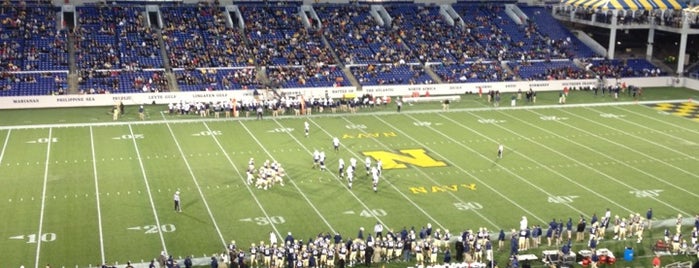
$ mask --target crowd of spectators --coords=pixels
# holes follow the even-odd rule
[[[361,64],[400,63],[417,63],[417,57],[403,41],[399,31],[388,29],[389,25],[379,23],[369,12],[370,6],[361,4],[357,5],[318,4],[314,6],[324,28],[324,35],[340,60],[347,65]]]
[[[66,93],[67,89],[67,85],[66,81],[67,73],[53,73],[49,72],[33,73],[11,72],[3,71],[0,74],[0,96],[15,95],[62,95]]]
[[[246,89],[253,89],[261,87],[257,81],[255,68],[222,69],[204,68],[193,70],[176,70],[174,73],[180,90],[187,91],[208,91],[223,90]]]
[[[578,67],[571,61],[539,61],[537,62],[509,62],[511,68],[514,74],[525,80],[554,80],[577,79],[587,79],[594,78],[594,74],[584,69]]]
[[[320,67],[313,68],[289,66],[275,66],[267,69],[267,75],[273,87],[287,88],[302,87],[340,87],[350,85],[341,69],[336,66]]]
[[[474,63],[444,65],[440,64],[431,66],[443,82],[448,83],[486,82],[512,81],[516,78],[501,67],[500,62],[492,61],[489,62],[485,61],[472,62]]]
[[[133,10],[133,14],[118,24],[117,31],[119,34],[119,41],[120,51],[124,69],[129,71],[145,69],[163,68],[164,66],[161,54],[159,41],[161,37],[158,31],[147,25],[143,9],[138,8]]]
[[[422,65],[414,64],[410,65],[402,64],[377,64],[379,65],[370,64],[366,66],[355,66],[351,67],[351,71],[361,85],[394,85],[407,84],[411,85],[422,84],[433,84],[434,82],[430,76],[425,71]]]
[[[78,83],[81,94],[96,94],[119,93],[148,92],[166,92],[170,90],[169,83],[165,76],[164,71],[146,71],[140,72],[126,71],[111,69],[113,70],[84,70],[78,73]]]
[[[86,4],[76,7],[76,23],[72,31],[60,30],[56,26],[58,8],[48,4],[29,7],[3,3],[3,13],[0,17],[0,71],[68,70],[68,39],[74,38],[77,68],[82,92],[123,92],[122,88],[132,89],[133,80],[140,76],[153,78],[152,73],[138,73],[150,70],[165,70],[165,64],[170,63],[179,84],[190,90],[210,90],[260,87],[255,70],[243,67],[262,66],[273,87],[326,87],[351,85],[341,68],[348,66],[361,85],[412,84],[435,83],[422,66],[432,66],[444,82],[506,81],[516,79],[574,79],[587,77],[589,73],[579,68],[551,66],[545,71],[532,75],[521,75],[519,71],[528,69],[527,62],[561,60],[577,57],[578,41],[565,34],[559,34],[549,25],[548,14],[529,14],[518,21],[510,19],[502,4],[456,3],[452,5],[458,15],[444,18],[439,6],[403,3],[384,4],[384,9],[371,10],[370,5],[361,3],[343,4],[313,4],[313,10],[300,13],[299,3],[279,2],[240,3],[237,11],[228,13],[216,1],[191,4],[178,3],[159,6],[158,20],[148,17],[143,5],[111,5],[103,3]],[[606,75],[629,76],[656,76],[661,73],[655,67],[641,68],[612,61],[598,65],[593,71]],[[678,24],[678,11],[624,11],[618,20],[636,22],[653,19],[662,24]],[[600,18],[611,13],[579,8],[575,12]],[[165,91],[167,83],[161,76],[152,89],[139,91]],[[521,62],[524,66],[510,65],[513,73],[499,66],[504,62]],[[556,10],[559,14],[573,11],[568,8]]]
[[[639,60],[629,59],[627,60],[592,60],[586,63],[589,69],[601,77],[619,78],[622,77],[653,77],[665,75],[663,71],[656,67],[646,60]]]
[[[665,10],[658,9],[652,10],[619,10],[616,18],[613,10],[599,9],[589,7],[587,8],[578,8],[566,6],[559,6],[554,9],[556,15],[569,17],[571,13],[574,13],[574,18],[581,20],[593,21],[607,24],[611,24],[614,19],[618,25],[643,24],[648,24],[653,23],[657,25],[661,25],[678,28],[682,27],[683,19],[683,15],[681,10],[673,10],[669,9]],[[690,27],[699,24],[699,17],[694,16],[689,19]]]
[[[17,71],[68,70],[68,57],[66,39],[66,32],[56,30],[56,13],[58,8],[46,3],[34,3],[28,4],[24,2],[12,3],[6,1],[1,4],[2,12],[0,16],[0,70]]]

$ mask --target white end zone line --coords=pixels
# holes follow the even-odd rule
[[[51,146],[52,142],[50,142],[52,138],[52,128],[49,128],[47,147],[46,156],[45,168],[44,173],[44,178],[42,188],[41,202],[40,211],[39,224],[38,228],[37,237],[42,237],[43,233],[42,234],[43,225],[46,196],[47,185],[50,160],[50,154]],[[37,239],[37,245],[35,261],[35,268],[39,268],[39,261],[40,257],[41,243],[42,239]]]
[[[106,263],[104,247],[103,226],[102,224],[101,209],[98,178],[97,167],[97,163],[95,155],[95,149],[94,142],[93,127],[91,126],[89,127],[90,133],[90,138],[91,150],[93,166],[93,170],[95,186],[95,192],[98,221],[98,226],[100,242],[101,263]]]
[[[402,114],[418,114],[441,113],[469,112],[484,111],[509,110],[526,110],[560,108],[591,107],[616,106],[627,105],[669,103],[688,102],[688,99],[675,99],[673,100],[658,100],[654,101],[622,102],[594,103],[555,105],[521,106],[514,107],[504,106],[499,107],[465,108],[453,108],[448,111],[444,111],[440,109],[433,109],[413,110],[405,109],[400,112]],[[78,123],[56,124],[15,125],[9,126],[0,126],[0,130],[19,129],[30,129],[53,128],[96,126],[117,126],[136,125],[163,124],[166,120],[150,120],[148,121],[101,122],[95,123]],[[254,117],[240,117],[236,118],[195,118],[187,119],[167,120],[170,124],[179,123],[193,123],[208,122],[231,121],[249,121],[258,120]],[[398,113],[392,110],[390,111],[362,112],[360,113],[314,114],[306,117],[318,118],[327,117],[337,117],[391,115]],[[301,117],[290,115],[286,115],[274,118],[269,115],[262,120],[283,119],[296,119]],[[692,100],[693,103],[699,103],[699,101]]]

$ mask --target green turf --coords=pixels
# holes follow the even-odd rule
[[[176,257],[191,255],[202,257],[221,251],[232,239],[246,249],[252,242],[267,241],[270,232],[282,237],[291,231],[296,238],[306,240],[322,232],[341,232],[345,238],[354,237],[361,226],[370,232],[377,221],[397,231],[405,227],[419,229],[427,224],[456,233],[482,227],[494,231],[516,228],[521,217],[527,216],[530,224],[546,225],[551,219],[602,216],[606,207],[623,216],[653,208],[657,219],[673,219],[679,212],[689,219],[696,215],[697,145],[699,141],[699,122],[633,102],[625,93],[617,100],[574,90],[565,105],[555,105],[558,93],[539,93],[537,104],[518,103],[535,109],[507,109],[509,100],[496,110],[476,95],[465,95],[445,113],[437,102],[406,105],[403,113],[396,113],[392,105],[361,110],[358,115],[324,113],[305,118],[282,117],[262,120],[210,119],[162,114],[166,107],[159,105],[147,106],[148,120],[139,122],[134,107],[127,107],[126,116],[114,124],[106,107],[0,111],[0,175],[2,230],[1,242],[7,267],[36,267],[51,263],[52,267],[87,267],[105,263],[146,262],[164,250]],[[265,159],[280,161],[288,172],[284,185],[264,191],[245,184],[247,161],[252,157],[259,166]],[[363,170],[364,157],[401,152],[422,155],[422,161],[407,164],[404,168],[386,169],[376,194]],[[611,248],[620,259],[625,246],[633,246],[639,256],[633,263],[618,262],[623,266],[648,267],[651,241],[660,237],[664,226],[646,232],[647,239],[641,244],[604,240],[600,246]],[[671,88],[646,89],[641,101],[699,99],[696,91]],[[351,191],[336,173],[337,159],[358,158],[358,176]],[[329,173],[311,169],[311,152],[317,149],[327,152]],[[178,188],[182,193],[183,213],[173,212],[172,195]],[[332,150],[331,137],[341,137],[342,146],[339,153]],[[566,107],[578,104],[625,102],[621,105]],[[495,159],[497,144],[505,144],[505,158]],[[309,138],[303,135],[304,120],[311,124]],[[669,255],[662,261],[697,259]],[[507,253],[497,253],[498,262],[505,263]],[[406,267],[408,263],[390,264],[386,267]],[[574,244],[574,251],[584,248],[583,242]],[[425,162],[438,167],[418,167]],[[541,249],[528,251],[540,256]],[[390,159],[386,159],[383,166],[390,167]],[[690,225],[683,232],[688,236]]]

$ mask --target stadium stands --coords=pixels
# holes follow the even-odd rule
[[[651,77],[665,75],[667,74],[665,73],[648,61],[644,59],[632,59],[620,60],[614,59],[616,60],[593,60],[588,63],[591,64],[590,69],[598,75],[602,77]]]
[[[595,60],[594,53],[553,17],[549,8],[520,6],[527,18],[511,19],[504,2],[487,3],[460,2],[450,5],[458,15],[445,18],[443,6],[405,2],[388,2],[375,7],[364,3],[338,4],[318,3],[302,8],[300,2],[235,2],[238,14],[212,3],[182,4],[162,3],[157,6],[158,23],[150,15],[143,3],[108,5],[97,3],[76,6],[76,27],[72,32],[57,24],[61,8],[38,1],[29,3],[30,8],[20,6],[5,9],[0,15],[0,67],[3,95],[59,94],[69,91],[68,72],[78,73],[78,86],[74,92],[89,93],[159,92],[171,90],[169,83],[176,82],[180,91],[254,89],[269,86],[285,88],[351,86],[355,78],[359,85],[426,84],[437,82],[428,69],[433,69],[440,82],[453,83],[522,80],[591,78],[598,74],[603,76],[638,77],[665,75],[647,60]],[[652,17],[664,24],[676,24],[678,14],[668,13],[660,17],[650,13],[640,13],[634,20]],[[572,59],[589,59],[589,70],[576,66]],[[68,49],[69,43],[75,44],[74,54]],[[75,56],[75,67],[68,65]]]

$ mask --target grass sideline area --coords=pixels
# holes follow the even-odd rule
[[[147,121],[139,121],[135,106],[127,106],[125,117],[114,123],[108,107],[14,110],[0,110],[0,174],[4,175],[0,183],[0,216],[4,217],[0,247],[5,249],[5,264],[9,267],[95,267],[102,263],[145,263],[164,250],[178,259],[193,254],[202,263],[232,240],[245,249],[261,240],[268,241],[270,232],[283,239],[289,231],[305,241],[321,232],[341,233],[345,239],[354,237],[361,226],[370,234],[377,221],[394,231],[413,227],[418,230],[427,224],[456,234],[468,229],[488,228],[492,233],[517,227],[522,216],[528,216],[529,224],[546,226],[553,219],[602,217],[606,208],[623,217],[653,208],[657,222],[645,234],[644,242],[601,240],[599,248],[609,248],[617,258],[616,267],[650,267],[652,242],[662,238],[665,227],[674,230],[674,219],[678,213],[685,217],[683,233],[687,240],[697,212],[698,193],[694,191],[699,174],[696,158],[699,154],[699,105],[690,99],[699,99],[699,91],[676,88],[651,88],[637,101],[623,92],[617,100],[588,91],[571,91],[564,105],[557,104],[559,92],[539,92],[536,103],[518,102],[516,107],[510,107],[510,93],[503,94],[499,109],[476,95],[464,95],[445,112],[438,102],[405,104],[401,113],[395,112],[395,105],[362,109],[356,114],[326,112],[305,117],[219,119],[166,115],[164,105],[146,105]],[[245,168],[252,157],[258,166],[266,159],[279,161],[286,169],[285,186],[276,185],[267,191],[246,184]],[[336,173],[338,158],[347,159],[358,158],[359,171],[352,190]],[[366,156],[383,160],[384,170],[376,194],[371,188],[371,180],[364,172],[363,163]],[[312,151],[325,150],[329,172],[311,169]],[[679,261],[696,261],[696,256],[671,255],[662,257],[663,264]],[[181,190],[183,213],[173,212],[172,194]],[[629,263],[622,260],[625,247],[634,247],[636,258]],[[508,248],[494,255],[501,268],[506,266]],[[415,266],[411,263],[392,262],[373,265],[391,268]],[[340,138],[342,148],[335,153],[330,142],[334,136]],[[543,250],[560,248],[546,246],[525,251],[540,257]],[[495,155],[498,144],[505,144],[504,158],[498,160]],[[574,242],[573,252],[586,248],[584,242]],[[310,125],[308,138],[304,133],[304,121]]]

